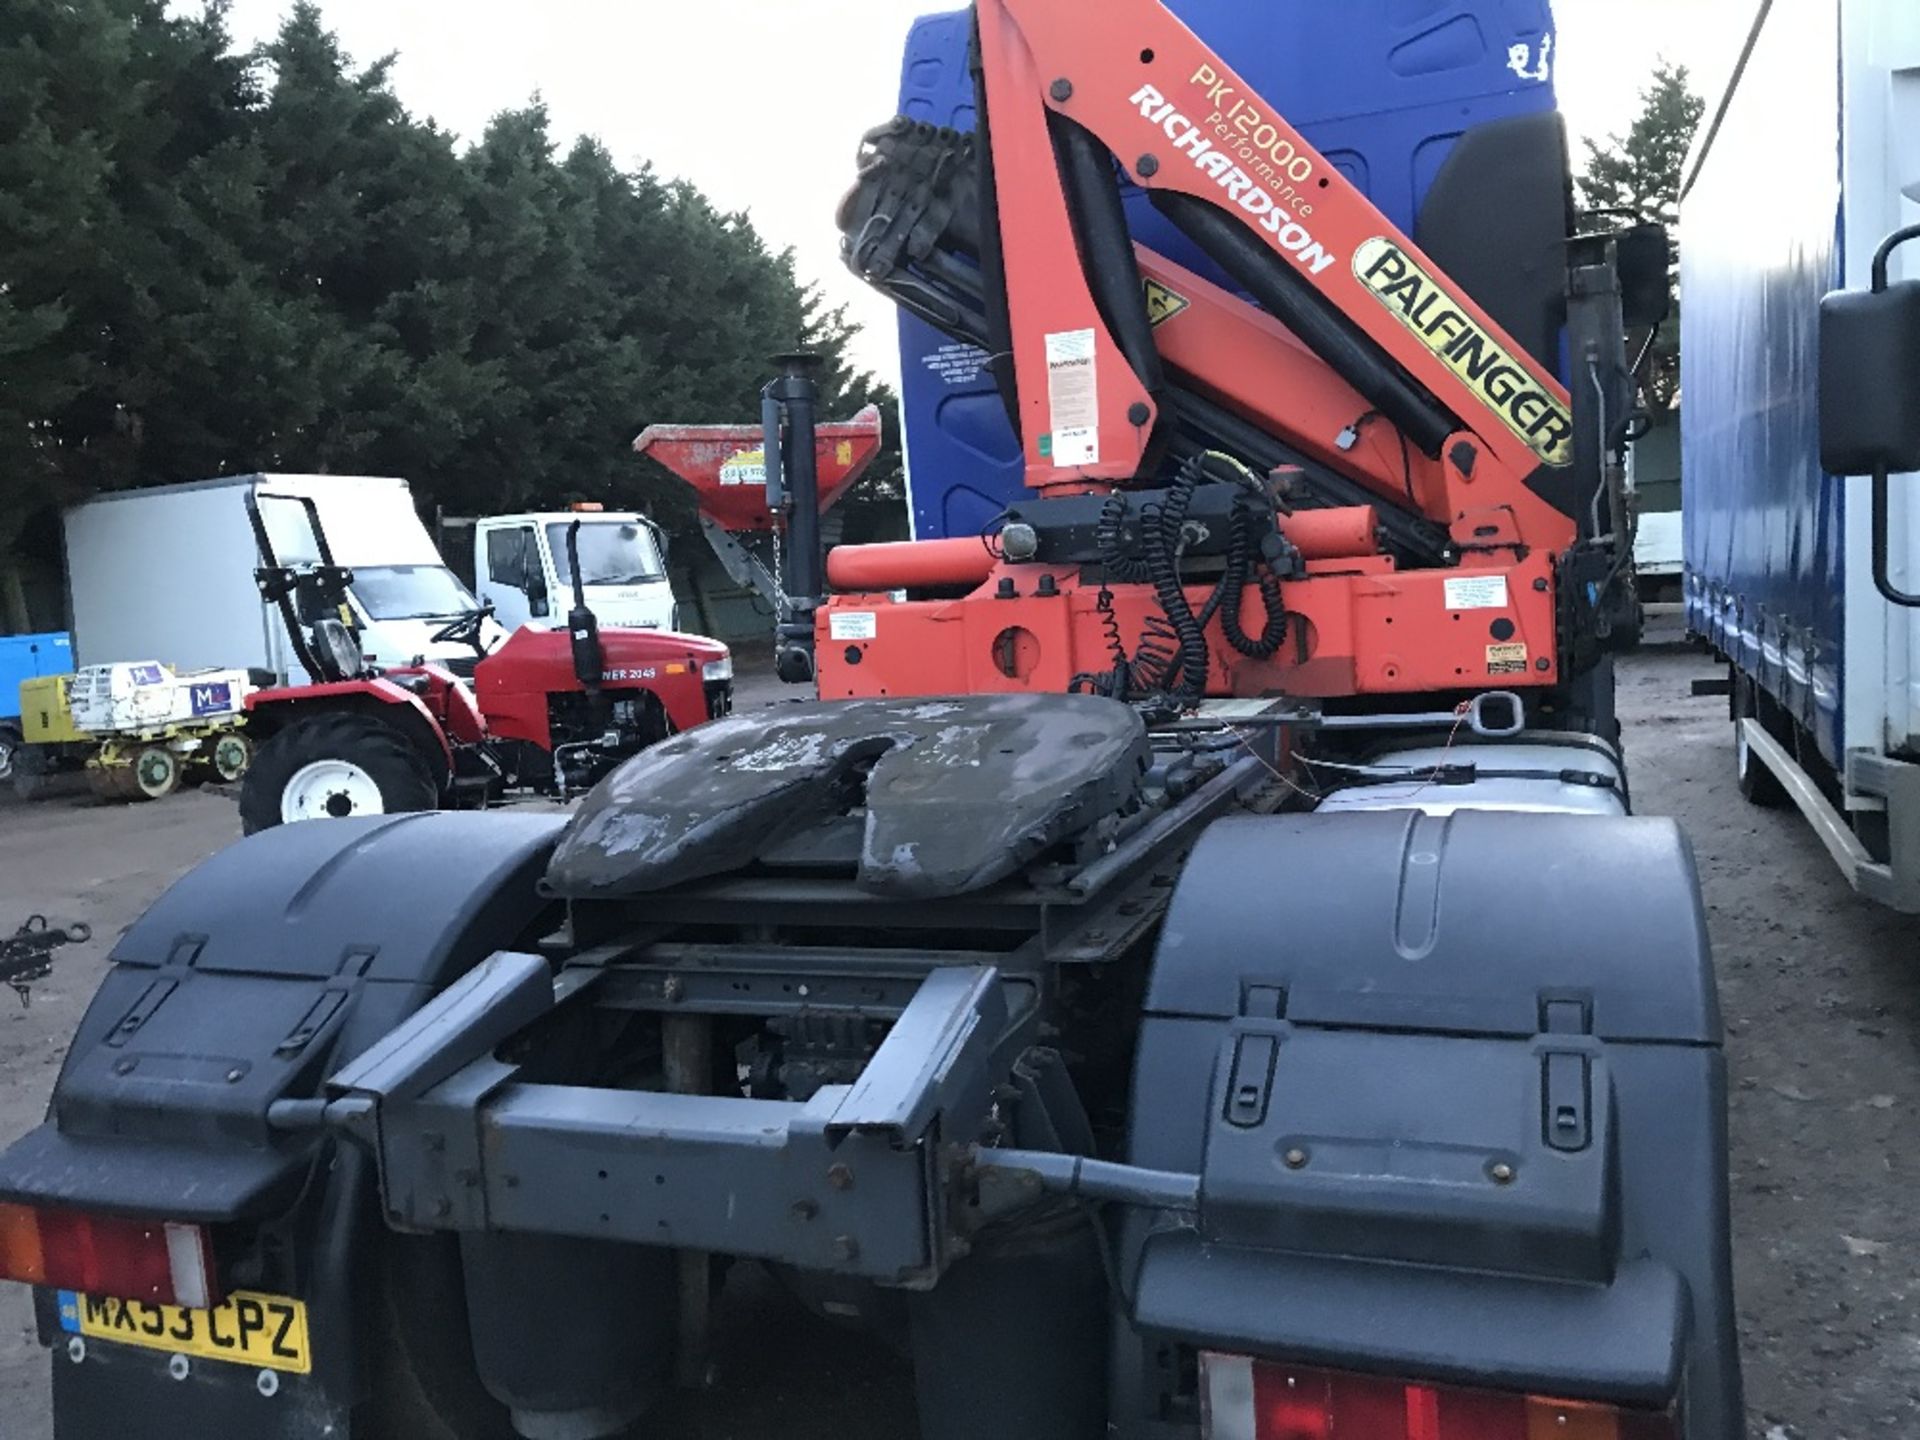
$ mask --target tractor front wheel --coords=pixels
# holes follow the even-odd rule
[[[439,793],[426,761],[399,731],[369,716],[346,713],[314,715],[280,730],[259,747],[244,775],[239,804],[244,833],[250,835],[279,824],[296,821],[436,809]]]

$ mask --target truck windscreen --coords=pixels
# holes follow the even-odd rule
[[[583,585],[628,585],[660,580],[664,574],[664,566],[651,532],[646,527],[629,522],[599,521],[580,525],[578,545]],[[568,557],[567,540],[571,522],[557,522],[546,525],[548,540],[558,581],[562,586],[572,584],[572,572]]]
[[[402,565],[394,566],[353,566],[353,593],[372,620],[400,620],[457,616],[480,608],[477,600],[449,569],[438,565]]]

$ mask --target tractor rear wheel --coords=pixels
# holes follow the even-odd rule
[[[242,783],[239,805],[244,834],[251,834],[292,821],[436,809],[439,792],[426,761],[402,733],[377,719],[353,713],[316,714],[286,727],[258,747]]]

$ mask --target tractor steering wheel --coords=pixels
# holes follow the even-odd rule
[[[494,615],[495,605],[488,601],[479,608],[457,616],[431,635],[432,643],[453,643],[470,645],[481,659],[489,654],[482,636],[485,621]]]

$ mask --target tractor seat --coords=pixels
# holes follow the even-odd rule
[[[1004,879],[1047,850],[1137,803],[1150,754],[1141,717],[1124,704],[1089,695],[992,695],[816,703],[715,721],[648,749],[613,772],[586,798],[563,833],[547,873],[547,888],[557,896],[578,899],[633,896],[736,870],[825,820],[865,810],[856,883],[872,892],[917,899],[965,893]]]
[[[324,618],[313,622],[311,629],[312,649],[327,681],[341,681],[359,677],[366,669],[364,654],[353,631],[338,618]]]

